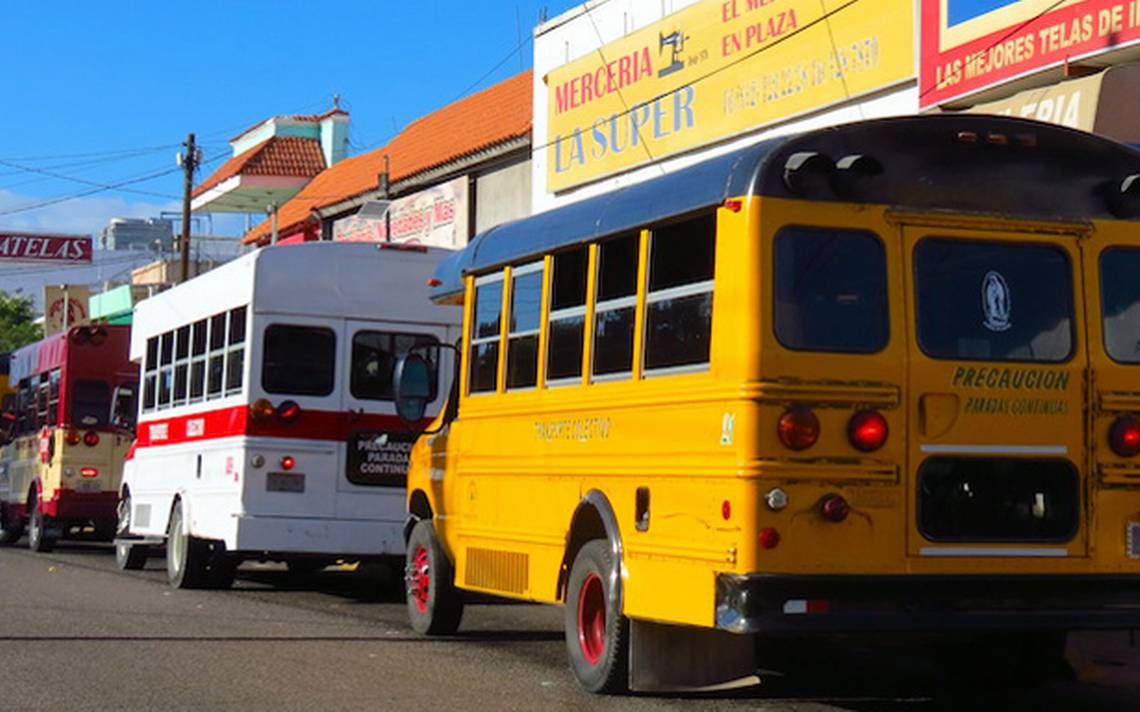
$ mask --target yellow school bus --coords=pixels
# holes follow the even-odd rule
[[[942,115],[869,121],[768,141],[679,171],[485,232],[437,271],[435,296],[465,305],[462,361],[450,405],[414,448],[409,476],[408,611],[416,631],[445,634],[459,626],[465,590],[564,605],[570,665],[584,688],[602,692],[703,687],[750,680],[757,638],[787,634],[904,631],[960,636],[969,631],[1009,646],[1026,668],[1062,660],[1068,630],[1140,626],[1140,153],[1102,138],[1059,127],[1003,117]],[[428,370],[414,354],[397,365],[400,412],[414,419],[423,406]]]

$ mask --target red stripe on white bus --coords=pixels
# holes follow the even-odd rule
[[[359,413],[348,411],[303,410],[294,421],[286,423],[273,418],[263,422],[252,419],[247,404],[233,407],[184,415],[165,419],[139,422],[136,446],[140,448],[189,443],[237,436],[272,437],[332,441],[346,441],[351,433],[361,430],[377,430],[393,432],[413,432],[423,429],[431,422],[427,419],[414,426],[393,415]]]

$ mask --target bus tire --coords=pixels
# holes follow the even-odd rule
[[[209,568],[209,587],[216,589],[227,589],[231,588],[236,578],[236,571],[241,562],[238,558],[222,553],[214,553]]]
[[[624,692],[628,686],[629,621],[620,611],[620,590],[611,591],[611,586],[620,586],[619,576],[614,575],[617,567],[609,540],[595,539],[584,544],[575,558],[567,582],[567,594],[564,608],[565,636],[571,668],[580,684],[590,692],[608,694]]]
[[[47,553],[53,551],[58,535],[51,527],[52,523],[50,518],[45,515],[36,496],[29,504],[28,546],[30,550],[40,553]]]
[[[408,541],[405,566],[406,600],[410,623],[415,632],[427,635],[445,635],[454,633],[458,628],[463,615],[464,603],[459,591],[454,586],[454,567],[435,534],[431,520],[424,519],[415,523]]]
[[[148,547],[142,545],[129,543],[129,541],[117,540],[115,543],[115,559],[117,567],[121,570],[140,570],[144,568],[148,558]]]
[[[175,503],[170,517],[167,539],[167,571],[169,583],[176,589],[187,589],[206,588],[210,584],[208,573],[210,554],[208,545],[203,541],[186,533],[182,504],[180,500]]]
[[[23,526],[18,517],[12,514],[7,505],[0,503],[0,546],[10,546],[15,544],[23,534]]]

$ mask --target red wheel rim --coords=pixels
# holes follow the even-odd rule
[[[410,574],[409,591],[417,611],[422,614],[427,612],[430,586],[429,565],[429,555],[425,547],[421,545],[416,548],[413,558],[412,567]]]
[[[591,665],[597,664],[603,655],[606,639],[606,605],[604,589],[601,578],[596,574],[590,573],[582,583],[578,603],[578,636],[581,650],[584,658]]]

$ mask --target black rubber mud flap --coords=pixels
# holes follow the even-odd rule
[[[719,630],[666,624],[630,619],[630,690],[640,692],[670,692],[723,690],[759,685],[760,679],[756,674],[755,642],[751,635],[737,634]]]

